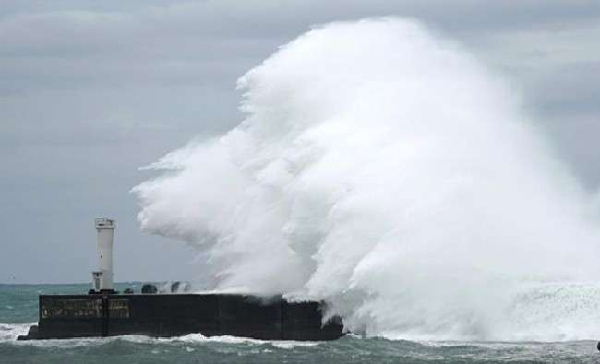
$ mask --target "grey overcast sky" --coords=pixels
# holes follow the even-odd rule
[[[0,11],[0,283],[86,282],[96,265],[94,216],[116,217],[115,272],[117,281],[191,279],[195,273],[194,253],[184,244],[138,232],[136,200],[127,191],[151,174],[137,170],[197,136],[204,137],[220,133],[236,125],[243,118],[237,110],[241,95],[235,89],[235,80],[278,48],[315,24],[374,16],[415,17],[436,31],[461,42],[491,68],[505,76],[522,95],[526,109],[547,134],[550,144],[589,191],[597,191],[600,179],[600,1],[560,0],[481,1],[477,0],[333,1],[274,1],[226,0],[179,3],[163,1],[71,0],[1,0]]]

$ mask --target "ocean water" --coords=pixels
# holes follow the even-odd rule
[[[69,285],[0,285],[0,363],[161,363],[362,363],[366,362],[379,363],[591,363],[600,362],[600,354],[596,350],[594,341],[542,342],[511,342],[421,341],[391,340],[379,337],[364,337],[348,335],[339,340],[330,342],[292,342],[264,341],[230,336],[208,337],[196,334],[170,338],[157,338],[142,336],[123,336],[107,338],[93,338],[62,340],[49,340],[22,342],[16,341],[17,335],[26,333],[30,324],[38,320],[38,294],[64,294],[85,292],[90,286],[83,284]],[[140,283],[120,283],[117,288],[122,289],[126,286],[141,287]]]

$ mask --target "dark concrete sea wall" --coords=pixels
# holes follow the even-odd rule
[[[19,339],[41,339],[104,336],[135,334],[166,337],[195,333],[200,333],[207,336],[222,335],[230,335],[272,340],[329,340],[339,338],[342,334],[342,326],[337,319],[323,325],[320,303],[314,301],[293,303],[288,302],[278,297],[266,300],[250,296],[226,294],[137,294],[135,295],[40,295],[39,300],[40,314],[38,326],[31,329],[29,335]]]

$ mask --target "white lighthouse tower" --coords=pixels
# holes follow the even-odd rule
[[[95,291],[114,293],[113,282],[113,251],[115,220],[107,218],[95,218],[95,227],[97,231],[97,242],[99,258],[99,271],[92,272],[93,282],[93,286]]]

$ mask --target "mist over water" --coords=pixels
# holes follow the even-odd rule
[[[149,167],[163,174],[134,188],[141,207],[139,218],[143,230],[196,244],[202,255],[198,263],[211,279],[203,288],[264,294],[283,293],[291,299],[323,299],[329,303],[329,313],[342,315],[345,326],[351,331],[394,338],[501,340],[567,340],[597,337],[600,311],[599,261],[596,253],[600,232],[590,207],[590,198],[549,151],[510,88],[459,45],[433,34],[417,21],[388,18],[334,23],[316,28],[287,44],[237,81],[244,94],[241,109],[247,115],[240,125],[218,138],[195,142],[168,155]]]

